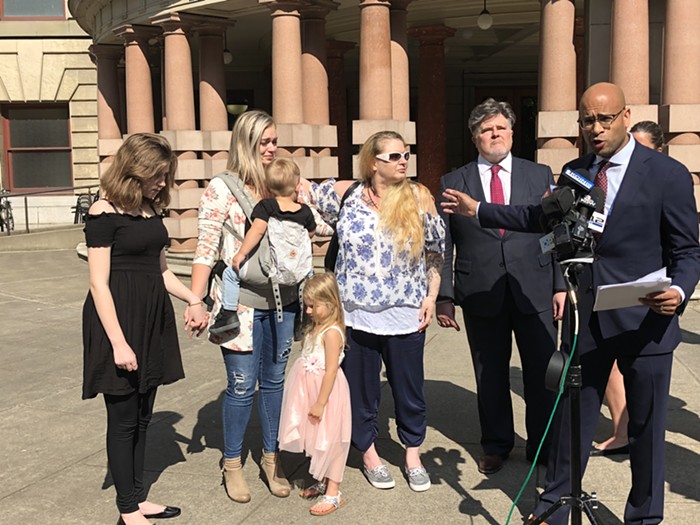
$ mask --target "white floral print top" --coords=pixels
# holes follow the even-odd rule
[[[378,226],[379,216],[360,201],[361,192],[359,187],[352,191],[338,214],[341,197],[334,191],[335,180],[331,179],[313,186],[314,200],[322,217],[330,224],[337,226],[339,245],[336,274],[345,309],[359,308],[374,311],[384,308],[399,306],[407,306],[419,308],[428,291],[424,254],[417,265],[397,254],[390,238]],[[423,213],[425,250],[444,254],[445,242],[445,224],[438,215]]]
[[[223,226],[226,221],[242,238],[245,234],[245,227],[246,217],[237,201],[228,188],[225,182],[219,178],[213,178],[200,198],[198,221],[198,240],[192,264],[202,264],[211,267],[217,262],[221,252],[221,259],[230,264],[233,257],[237,252],[241,243]],[[254,309],[239,304],[238,316],[241,323],[239,336],[220,346],[237,351],[252,351],[252,337]],[[212,324],[221,305],[221,291],[214,281],[210,292],[215,301],[209,323]]]

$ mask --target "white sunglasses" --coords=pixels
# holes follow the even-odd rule
[[[398,162],[402,158],[407,162],[410,158],[410,152],[407,151],[402,153],[398,152],[386,153],[378,154],[374,157],[385,162]]]

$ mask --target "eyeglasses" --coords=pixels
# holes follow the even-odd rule
[[[613,115],[607,114],[602,114],[595,116],[585,117],[578,120],[579,125],[582,129],[587,131],[593,129],[596,123],[596,122],[600,123],[603,129],[610,129],[611,125],[617,118],[625,109],[624,106],[620,111]]]
[[[400,152],[395,152],[378,154],[374,157],[385,162],[398,162],[402,158],[407,162],[410,158],[410,152],[407,151],[402,153]]]

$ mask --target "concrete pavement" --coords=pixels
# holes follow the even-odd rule
[[[183,516],[170,521],[174,525],[199,525],[325,522],[341,524],[362,523],[417,525],[455,523],[503,525],[529,467],[524,458],[524,408],[518,358],[514,357],[511,372],[518,441],[504,469],[489,478],[478,473],[475,462],[480,453],[474,377],[464,332],[447,331],[432,325],[428,332],[425,363],[429,429],[422,456],[434,486],[426,493],[412,493],[400,474],[403,458],[395,430],[390,389],[385,384],[380,421],[383,430],[377,446],[397,480],[397,488],[383,492],[369,487],[359,469],[359,454],[352,452],[342,487],[347,506],[327,518],[312,518],[308,513],[308,503],[295,495],[282,500],[271,496],[259,476],[260,428],[255,412],[247,435],[244,470],[253,494],[249,504],[235,504],[225,496],[218,467],[223,448],[220,411],[225,375],[219,350],[204,340],[180,338],[187,379],[159,389],[147,452],[147,480],[152,483],[151,500],[183,507]],[[73,250],[55,251],[0,253],[0,509],[0,524],[115,524],[118,518],[111,479],[107,471],[104,439],[105,416],[102,398],[81,401],[82,342],[81,337],[81,308],[87,289],[87,266]],[[692,303],[683,317],[684,341],[676,352],[667,438],[666,524],[693,524],[700,513],[700,418],[700,304]],[[596,491],[601,500],[602,524],[620,524],[629,485],[629,461],[625,459],[593,458],[584,480],[584,490]],[[537,468],[510,522],[515,523],[532,508],[544,471]],[[296,484],[310,483],[303,456],[284,455],[286,471]],[[605,410],[598,437],[608,436],[611,426]],[[183,306],[175,301],[178,316]]]

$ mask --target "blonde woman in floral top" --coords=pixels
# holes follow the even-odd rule
[[[280,287],[283,310],[283,322],[277,322],[272,286],[257,288],[243,281],[241,285],[238,315],[241,323],[239,336],[221,346],[228,382],[223,404],[224,459],[223,464],[224,483],[228,496],[234,501],[244,503],[250,501],[250,492],[242,471],[241,455],[245,433],[252,410],[253,399],[257,386],[259,391],[258,404],[263,437],[262,473],[273,495],[284,498],[290,494],[290,486],[280,467],[278,459],[278,429],[286,366],[293,341],[294,319],[298,309],[298,292],[296,287]],[[236,231],[242,239],[246,230],[246,218],[239,204],[223,180],[214,177],[201,197],[198,223],[199,235],[192,268],[192,290],[200,297],[207,295],[207,283],[213,266],[220,258],[228,264],[239,249],[240,243],[230,230]],[[270,195],[264,181],[264,167],[274,160],[277,147],[277,135],[274,122],[268,114],[260,111],[249,111],[239,117],[233,129],[227,169],[240,177],[255,202]],[[211,294],[216,299],[211,319],[215,317],[221,304],[221,290],[214,284]]]
[[[425,438],[426,426],[423,361],[425,331],[434,314],[443,260],[445,229],[427,187],[407,181],[406,172],[410,155],[402,138],[397,132],[378,132],[366,141],[359,154],[360,178],[364,183],[350,192],[341,210],[340,202],[352,181],[327,181],[313,188],[315,200],[322,217],[337,228],[339,245],[336,273],[343,303],[349,347],[343,366],[350,387],[352,408],[352,442],[363,454],[364,474],[375,488],[387,489],[396,486],[393,477],[378,455],[374,445],[379,432],[376,420],[380,401],[380,373],[383,360],[394,399],[399,438],[406,448],[404,470],[411,489],[425,492],[430,486],[430,479],[420,460],[419,448]]]

